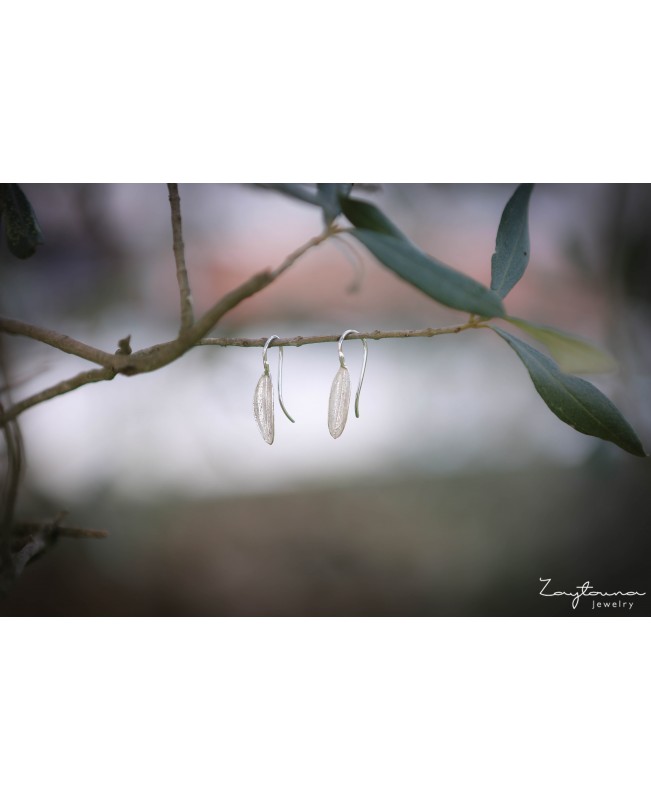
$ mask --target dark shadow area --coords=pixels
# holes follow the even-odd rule
[[[432,479],[416,478],[388,483],[209,502],[171,499],[147,506],[115,504],[102,497],[76,513],[112,530],[110,538],[100,542],[63,541],[28,569],[0,610],[5,615],[555,615],[649,615],[651,579],[651,469],[646,462],[621,463],[605,457],[579,470],[546,469]],[[587,580],[597,591],[647,591],[647,597],[615,598],[634,602],[632,609],[593,608],[593,602],[611,598],[582,598],[573,610],[570,597],[540,597],[540,578],[551,578],[547,591],[573,591]]]

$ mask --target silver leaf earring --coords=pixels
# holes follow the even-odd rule
[[[267,351],[270,344],[274,339],[280,339],[278,335],[273,335],[266,342],[263,349],[263,373],[259,380],[254,393],[253,405],[254,415],[264,441],[271,445],[274,440],[274,407],[273,386],[267,356]],[[283,347],[279,345],[278,382],[279,402],[284,413],[291,422],[295,422],[285,407],[282,394]]]
[[[360,333],[355,330],[348,330],[343,333],[338,342],[338,351],[340,366],[333,381],[330,393],[328,412],[328,426],[331,436],[336,439],[341,435],[346,424],[350,402],[350,375],[345,363],[342,346],[345,338],[352,333]],[[367,363],[368,348],[366,339],[362,338],[364,350],[362,367],[355,400],[355,416],[359,419],[359,400]]]

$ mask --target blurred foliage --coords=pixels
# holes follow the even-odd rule
[[[0,184],[0,221],[3,225],[9,250],[16,258],[26,259],[35,254],[37,245],[42,244],[44,240],[35,212],[25,194],[17,184]]]

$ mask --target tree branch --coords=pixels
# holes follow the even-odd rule
[[[180,333],[176,339],[129,354],[120,351],[113,354],[100,350],[60,333],[11,319],[0,318],[0,332],[28,337],[126,375],[132,375],[157,370],[181,356],[211,330],[224,315],[244,300],[263,289],[275,280],[310,249],[317,246],[339,231],[335,228],[329,228],[294,251],[274,270],[268,270],[255,274],[238,287],[222,297],[187,330]]]
[[[197,338],[197,330],[210,329],[212,316],[207,318],[209,311],[188,333],[189,345],[181,338],[140,351],[130,356],[115,355],[115,360],[123,362],[120,368],[107,368],[85,372],[57,384],[17,403],[0,416],[0,425],[12,420],[30,407],[90,383],[113,379],[117,373],[133,375],[157,370],[175,360],[194,345],[208,345],[226,347],[263,347],[268,338]],[[461,325],[438,328],[387,331],[377,330],[348,335],[347,340],[369,339],[374,340],[405,338],[429,338],[440,335],[455,334],[467,330],[488,327],[478,321],[472,321]],[[271,272],[260,273],[224,297],[212,310],[217,319],[246,298],[271,282]],[[341,334],[314,335],[275,339],[269,347],[288,346],[299,347],[305,345],[337,342]]]
[[[74,377],[63,381],[16,403],[0,416],[0,425],[4,425],[17,417],[24,411],[29,408],[60,395],[67,393],[86,384],[113,379],[117,372],[109,366],[101,369],[93,370],[81,373]]]
[[[103,369],[88,371],[66,380],[17,403],[0,416],[0,425],[15,418],[28,408],[89,383],[112,379],[118,373],[129,376],[157,370],[177,359],[194,346],[210,331],[225,314],[246,299],[262,290],[296,262],[306,252],[340,231],[334,225],[295,250],[274,270],[267,270],[254,275],[218,301],[186,330],[180,332],[177,338],[130,354],[126,353],[122,347],[114,354],[104,352],[62,334],[18,321],[0,318],[0,331],[16,335],[21,335],[40,341],[63,351],[102,365]]]
[[[18,549],[21,540],[33,535],[41,533],[44,529],[48,529],[48,533],[51,533],[61,537],[72,538],[84,538],[101,539],[109,537],[108,531],[65,526],[55,521],[54,523],[46,524],[39,522],[20,522],[15,524],[13,533],[14,539],[18,544],[16,547]]]
[[[63,334],[16,320],[5,318],[0,318],[0,332],[27,337],[46,344],[67,353],[106,367],[113,366],[113,355],[81,342]]]
[[[271,279],[274,280],[290,267],[305,253],[310,249],[317,246],[329,238],[339,233],[344,232],[344,229],[331,225],[321,234],[311,239],[303,245],[291,253],[276,269],[271,271]]]
[[[176,360],[195,345],[211,345],[225,347],[263,347],[267,338],[252,339],[238,338],[204,338],[223,316],[246,299],[262,290],[275,280],[309,250],[321,244],[329,238],[342,232],[341,228],[330,226],[324,232],[314,237],[291,253],[277,268],[258,273],[217,301],[200,319],[181,330],[177,338],[130,354],[121,346],[116,353],[111,354],[90,346],[59,333],[10,319],[0,319],[0,331],[16,335],[23,335],[100,365],[102,368],[78,374],[15,404],[0,416],[0,425],[9,422],[31,407],[90,383],[113,379],[117,373],[129,376],[157,370]],[[467,323],[450,327],[387,331],[379,330],[349,335],[349,339],[372,339],[430,337],[461,332],[469,329],[487,327],[474,317]],[[307,337],[301,336],[274,340],[270,346],[297,346],[338,341],[340,333]],[[179,213],[178,226],[175,230],[175,255],[179,242],[182,260],[182,243],[180,225],[180,206],[176,206]],[[174,226],[174,196],[178,202],[178,189],[175,193],[170,183],[170,201],[172,205]],[[178,275],[184,274],[187,288],[187,275],[184,263],[177,260]],[[181,299],[189,300],[189,286],[186,296],[180,279]]]
[[[13,573],[11,553],[11,530],[17,498],[23,471],[24,451],[22,436],[18,421],[14,419],[1,425],[1,432],[4,439],[6,465],[0,478],[0,573],[8,568],[9,574]],[[6,384],[6,402],[11,402],[11,381],[8,368],[6,363],[4,342],[0,342],[0,375]],[[0,401],[0,417],[4,412],[4,404]]]
[[[11,531],[10,552],[0,563],[0,599],[6,595],[30,561],[42,554],[55,544],[59,537],[102,539],[109,535],[105,531],[64,526],[61,523],[66,514],[62,511],[53,521],[41,523],[33,522],[16,523]]]
[[[176,265],[177,280],[179,289],[181,318],[180,334],[192,327],[194,319],[189,281],[185,262],[184,245],[182,234],[182,222],[178,184],[174,183],[167,183],[170,203],[173,238],[173,248]]]
[[[262,290],[273,281],[272,272],[266,271],[253,276],[223,297],[210,309],[187,331],[174,340],[156,345],[136,352],[129,356],[116,356],[116,367],[118,372],[129,376],[157,370],[179,358],[199,341],[205,334],[209,332],[226,313],[238,305],[244,300]]]
[[[386,331],[380,330],[351,334],[347,336],[347,340],[354,340],[367,339],[374,340],[404,338],[428,338],[439,335],[454,334],[471,329],[482,328],[487,326],[478,322],[469,322],[461,325],[438,328],[430,328],[414,330],[402,330]],[[290,346],[299,347],[303,345],[337,342],[342,334],[334,334],[311,336],[300,336],[289,338],[279,338],[270,343],[269,347]],[[263,347],[268,339],[264,337],[255,339],[239,338],[205,338],[196,343],[199,345],[211,345],[225,347]]]

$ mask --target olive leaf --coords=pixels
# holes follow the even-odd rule
[[[495,326],[488,326],[510,345],[526,367],[537,391],[552,412],[564,422],[578,431],[613,443],[631,454],[644,457],[645,451],[635,432],[613,403],[593,385],[583,379],[563,373],[551,359],[516,337]]]
[[[503,317],[505,312],[499,297],[489,289],[468,276],[445,265],[425,253],[416,246],[374,205],[349,198],[340,198],[341,207],[345,215],[355,227],[349,232],[361,243],[385,266],[435,300],[449,307],[488,317]]]
[[[386,217],[381,210],[374,205],[367,202],[349,197],[340,197],[340,205],[343,212],[347,218],[356,228],[374,231],[380,233],[386,234],[403,240],[408,241],[407,237]]]
[[[491,260],[491,287],[500,297],[504,298],[523,275],[529,261],[530,250],[528,226],[528,210],[530,197],[534,184],[521,184],[516,190],[505,206],[498,229],[496,240],[496,248]]]
[[[567,373],[580,374],[602,373],[614,371],[617,367],[617,363],[611,355],[590,342],[568,333],[549,326],[539,325],[514,317],[506,317],[507,321],[518,327],[540,342],[545,345],[562,371]]]

